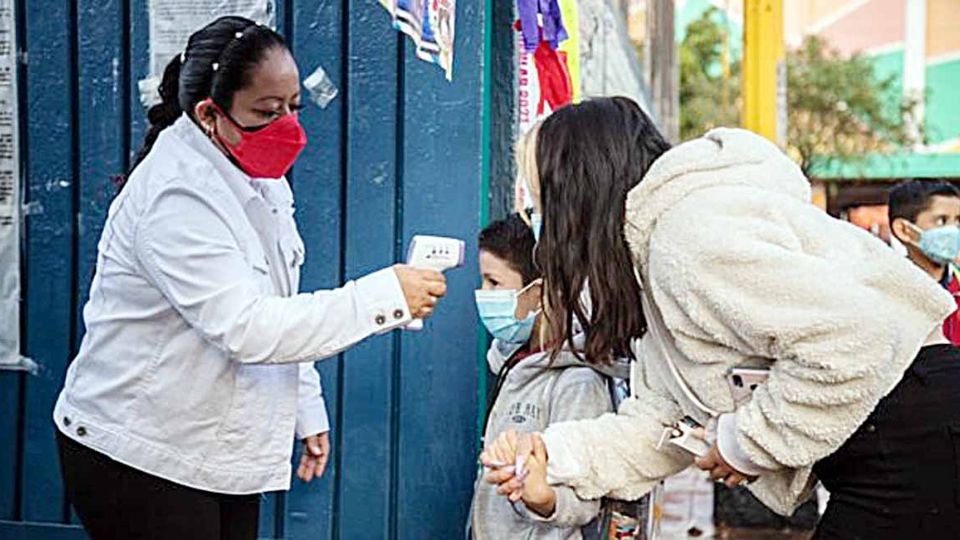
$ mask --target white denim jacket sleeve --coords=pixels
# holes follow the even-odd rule
[[[295,432],[298,439],[303,439],[307,437],[327,432],[330,430],[328,415],[323,397],[320,376],[314,365],[307,363],[300,363],[299,368],[298,403]]]
[[[390,267],[334,289],[281,297],[264,292],[256,277],[258,261],[249,261],[228,224],[228,216],[206,191],[197,189],[185,181],[171,181],[152,198],[138,223],[134,242],[137,257],[146,275],[190,325],[208,341],[240,363],[274,363],[309,362],[329,357],[374,334],[386,332],[409,323],[411,319],[398,278]]]

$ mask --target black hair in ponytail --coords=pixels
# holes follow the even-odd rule
[[[161,98],[161,102],[152,106],[147,113],[149,127],[145,135],[143,145],[136,155],[130,172],[146,157],[162,130],[171,125],[179,118],[182,112],[178,99],[179,80],[182,66],[180,55],[169,62],[164,71],[158,90]],[[118,187],[122,190],[122,184]],[[123,178],[124,183],[127,178]]]
[[[184,53],[173,58],[165,68],[159,87],[161,102],[151,107],[147,114],[150,125],[145,135],[143,145],[137,154],[131,167],[130,173],[146,158],[161,132],[175,122],[184,112],[192,116],[196,104],[210,97],[222,108],[227,111],[231,109],[234,94],[248,85],[254,70],[269,50],[277,48],[288,48],[281,36],[268,27],[239,16],[226,16],[219,18],[191,35]],[[118,192],[123,187],[129,175],[118,179]]]

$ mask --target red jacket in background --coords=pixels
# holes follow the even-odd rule
[[[958,279],[956,269],[952,266],[948,266],[944,282],[942,283],[946,290],[953,295],[959,309],[954,312],[945,319],[943,329],[945,336],[952,344],[960,346],[960,279]]]

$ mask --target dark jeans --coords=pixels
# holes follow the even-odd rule
[[[960,539],[960,349],[946,345],[924,347],[897,387],[882,400],[867,420],[838,451],[815,466],[814,471],[831,495],[828,506],[815,535],[816,540],[836,540],[920,539],[925,540]]]
[[[62,474],[67,495],[88,534],[94,540],[161,540],[212,540],[256,540],[258,531],[260,495],[239,496],[210,493],[190,488],[159,478],[124,465],[65,436],[58,431],[57,436]]]

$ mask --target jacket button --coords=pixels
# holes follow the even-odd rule
[[[376,324],[381,326],[385,324],[386,322],[386,318],[385,316],[381,314],[376,316],[375,321]]]
[[[69,427],[71,424],[72,423],[69,417],[65,417],[64,416],[63,421],[64,426]]]
[[[872,433],[876,432],[877,429],[875,425],[873,424],[868,424],[866,427],[866,431],[870,433]]]
[[[76,429],[76,431],[77,435],[81,437],[85,436],[87,434],[87,430],[82,426],[81,426]]]
[[[403,318],[404,316],[404,311],[400,309],[396,309],[393,314],[395,319],[399,320]]]

